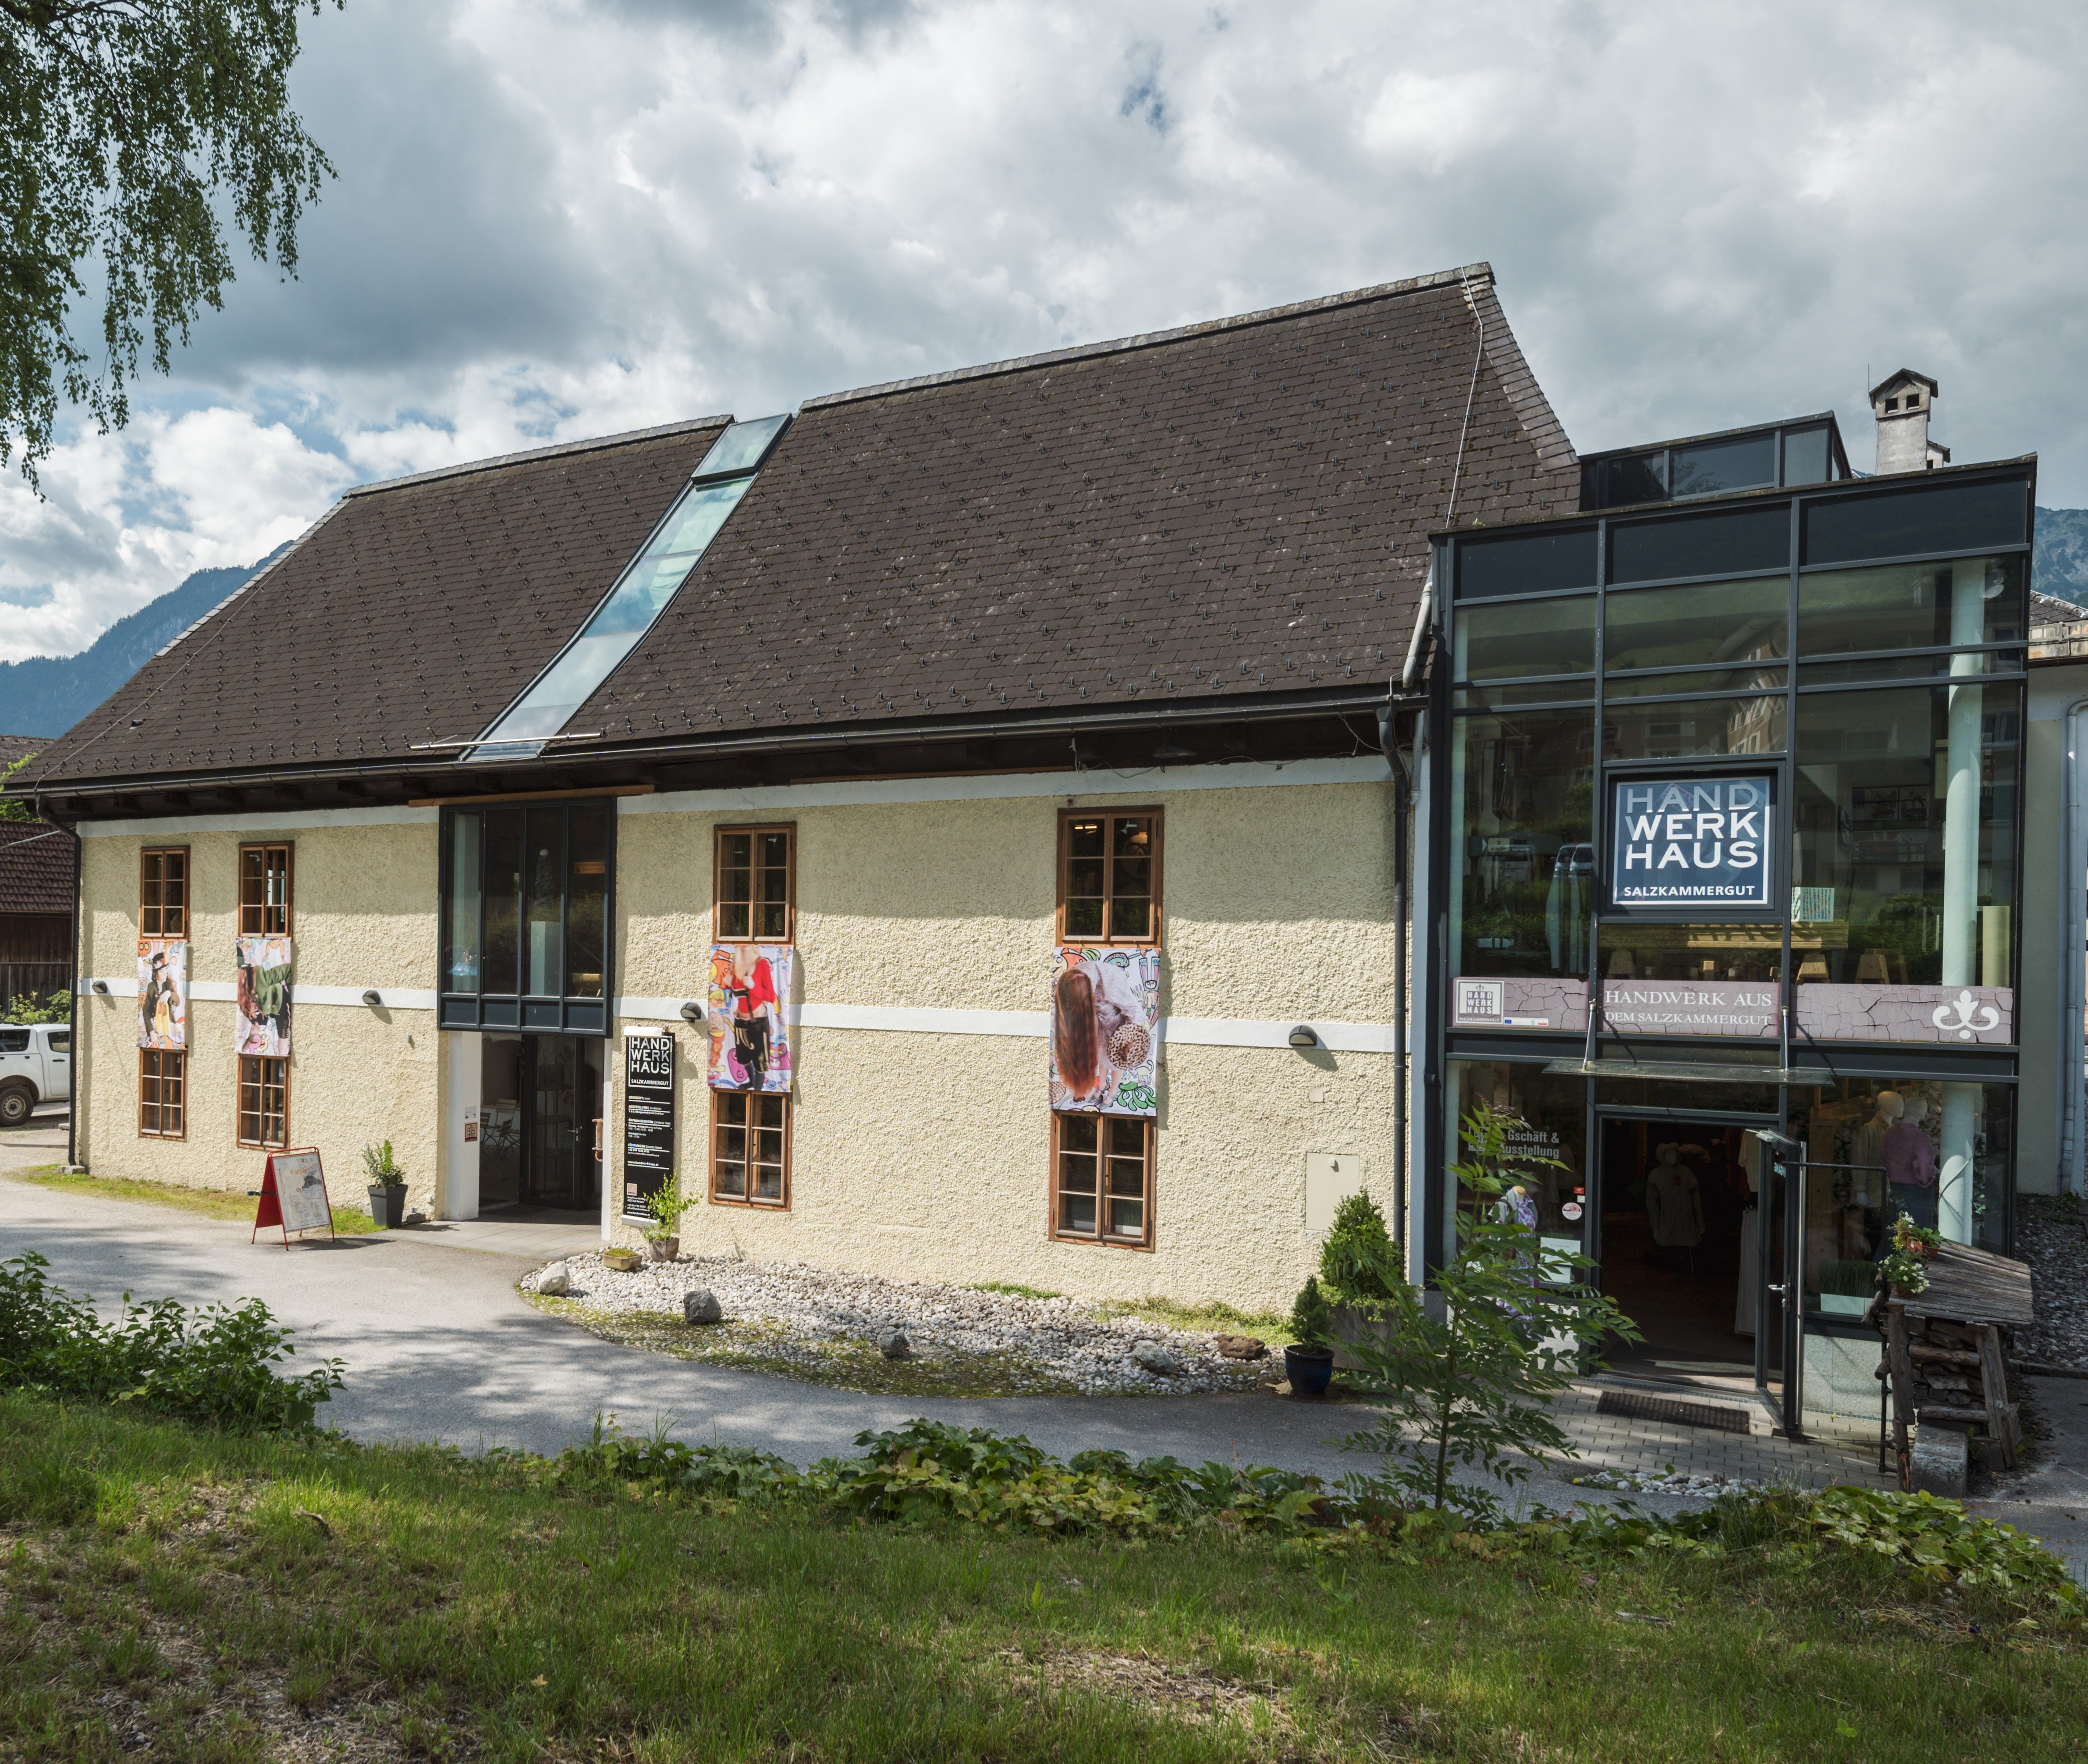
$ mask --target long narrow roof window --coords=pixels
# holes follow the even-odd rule
[[[644,636],[712,542],[790,419],[784,415],[730,425],[708,450],[683,493],[573,640],[489,729],[466,757],[475,763],[536,757]]]

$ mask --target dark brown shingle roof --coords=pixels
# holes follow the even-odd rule
[[[1484,264],[1280,310],[811,400],[655,627],[566,726],[604,738],[561,746],[562,757],[640,740],[1025,709],[1074,714],[1169,700],[1193,704],[1383,684],[1405,654],[1431,533],[1444,524],[1455,481],[1457,524],[1547,518],[1577,507],[1578,463],[1502,316]],[[407,761],[413,745],[475,738],[570,639],[665,510],[719,429],[716,421],[404,480],[351,494],[292,550],[32,764],[40,776],[109,784],[132,777]]]
[[[554,448],[366,487],[340,501],[291,550],[152,661],[113,697],[63,738],[48,743],[23,775],[93,778],[406,754],[411,744],[488,722],[559,649],[640,546],[727,420],[715,417],[625,438]]]
[[[74,842],[64,830],[41,822],[0,821],[0,913],[71,913],[72,906]]]
[[[1256,694],[1386,676],[1404,654],[1431,529],[1441,526],[1456,473],[1458,523],[1542,518],[1577,507],[1577,462],[1494,301],[1489,270],[1475,268],[1241,319],[809,401],[717,542],[641,645],[571,722],[610,740],[899,716]]]

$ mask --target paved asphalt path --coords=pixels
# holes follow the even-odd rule
[[[683,1439],[754,1445],[799,1462],[852,1450],[858,1432],[900,1424],[916,1415],[1022,1434],[1058,1456],[1096,1446],[1177,1458],[1276,1464],[1334,1478],[1376,1462],[1339,1451],[1333,1439],[1364,1419],[1363,1411],[1298,1405],[1262,1394],[1098,1398],[932,1399],[871,1396],[693,1364],[602,1342],[527,1305],[513,1289],[530,1261],[383,1234],[319,1243],[249,1243],[246,1227],[146,1204],[67,1196],[4,1177],[4,1166],[30,1162],[10,1145],[0,1154],[0,1257],[32,1248],[47,1258],[56,1282],[113,1311],[124,1291],[196,1303],[257,1296],[295,1330],[298,1358],[339,1356],[347,1382],[320,1419],[362,1439],[436,1439],[474,1451],[498,1444],[551,1453],[588,1432],[598,1411],[613,1412],[627,1431],[645,1431],[663,1414]],[[1538,1496],[1562,1506],[1577,1493],[1560,1485]]]

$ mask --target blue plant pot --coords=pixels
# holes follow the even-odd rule
[[[1316,1396],[1324,1394],[1329,1387],[1334,1368],[1333,1356],[1331,1350],[1288,1347],[1284,1350],[1286,1374],[1294,1395]]]

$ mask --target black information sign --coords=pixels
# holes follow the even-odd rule
[[[1769,882],[1774,776],[1758,774],[1726,777],[1635,778],[1611,780],[1611,839],[1609,903],[1614,908],[1664,908],[1759,912],[1774,906]]]
[[[650,1219],[653,1216],[648,1197],[672,1179],[675,1153],[675,1038],[670,1030],[631,1034],[626,1036],[623,1215],[631,1219]]]

